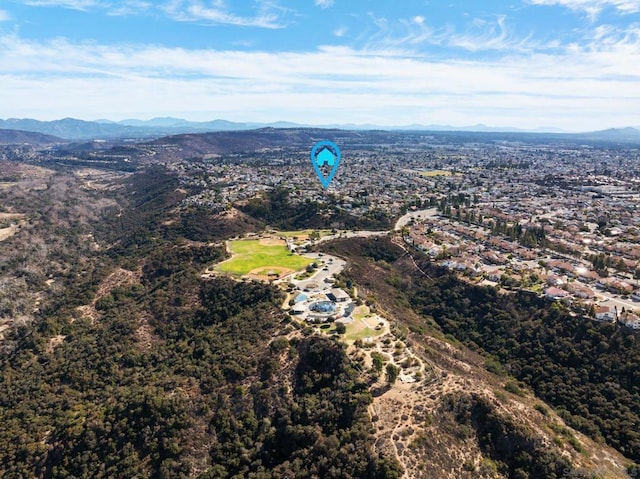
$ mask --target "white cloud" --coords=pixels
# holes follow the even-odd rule
[[[2,22],[11,20],[11,16],[10,15],[7,11],[1,10],[0,11],[0,22]]]
[[[266,28],[271,29],[282,28],[281,17],[281,13],[285,10],[272,3],[264,0],[260,2],[255,15],[250,17],[233,14],[225,4],[223,0],[213,0],[208,5],[199,0],[170,0],[163,8],[166,13],[172,18],[177,21],[192,22],[206,22],[217,24]]]
[[[465,31],[459,32],[450,27],[435,29],[425,23],[424,17],[419,16],[397,22],[392,22],[383,18],[371,18],[379,31],[368,37],[364,49],[371,51],[386,51],[396,55],[401,52],[407,55],[416,54],[426,45],[460,49],[471,52],[488,51],[498,51],[513,52],[530,51],[536,46],[530,41],[530,37],[520,38],[513,34],[507,24],[506,16],[502,15],[490,20],[474,19]]]
[[[618,32],[603,27],[586,46],[571,45],[561,53],[506,54],[490,62],[460,60],[434,61],[423,58],[359,51],[344,47],[324,47],[312,52],[286,52],[191,50],[144,45],[116,46],[76,43],[61,39],[44,42],[27,41],[14,35],[0,37],[0,80],[3,87],[3,115],[49,118],[74,116],[82,118],[173,115],[199,119],[223,117],[233,120],[269,121],[283,119],[307,123],[372,122],[381,124],[446,123],[459,125],[481,123],[506,126],[533,127],[544,125],[583,130],[638,123],[640,71],[640,30]]]
[[[227,6],[225,0],[164,0],[153,2],[146,0],[19,0],[26,5],[44,7],[58,7],[84,11],[98,8],[113,16],[131,15],[150,11],[155,8],[162,11],[174,20],[184,22],[201,22],[205,23],[257,27],[273,29],[282,27],[281,17],[289,10],[279,6],[271,0],[256,0],[255,15],[245,16],[234,14],[231,7]]]
[[[126,16],[131,15],[138,14],[142,12],[151,10],[154,5],[150,2],[142,0],[128,0],[119,4],[113,4],[109,6],[107,13],[112,16]]]
[[[582,11],[586,13],[594,20],[604,8],[611,7],[619,11],[620,13],[627,14],[640,12],[640,0],[528,0],[530,4],[541,5],[557,5],[565,7],[575,11]]]
[[[333,35],[340,38],[345,36],[347,32],[347,28],[343,26],[341,26],[334,30]]]
[[[60,7],[78,10],[87,10],[94,7],[105,6],[105,4],[98,0],[23,0],[23,3],[30,6]]]
[[[333,1],[335,0],[313,0],[315,1],[315,5],[320,7],[323,8],[328,8],[333,6],[335,2]]]

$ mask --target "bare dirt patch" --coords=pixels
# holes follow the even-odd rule
[[[100,317],[100,313],[96,310],[95,306],[98,300],[111,292],[114,288],[139,281],[141,275],[141,271],[130,271],[122,268],[118,268],[112,273],[104,279],[98,288],[98,291],[90,304],[77,307],[76,310],[84,317],[93,322],[97,321]]]
[[[153,327],[149,323],[147,318],[141,318],[140,322],[141,322],[140,326],[137,328],[135,333],[139,348],[144,351],[150,349],[152,345],[161,341],[155,333]]]
[[[271,246],[285,246],[286,242],[283,240],[276,238],[261,238],[258,242],[262,245]]]
[[[0,241],[4,241],[13,236],[18,232],[20,228],[25,222],[26,215],[18,213],[11,213],[5,212],[0,214],[0,223],[5,225],[9,222],[13,222],[4,228],[0,228]]]
[[[100,315],[93,304],[88,305],[78,306],[76,309],[80,314],[81,317],[88,320],[92,323],[96,322],[100,317]],[[70,321],[73,322],[73,319]]]
[[[11,213],[3,212],[5,213],[0,212],[0,221],[5,220],[11,221],[14,220],[24,220],[26,215],[19,213]]]
[[[62,335],[58,335],[51,338],[48,343],[46,350],[49,354],[54,352],[55,348],[62,344],[66,336]]]
[[[6,331],[11,327],[7,324],[0,324],[0,340],[3,340],[4,338],[4,332]]]
[[[113,289],[117,287],[136,282],[140,279],[141,272],[137,270],[137,272],[126,270],[122,268],[118,268],[103,280],[99,287],[95,298],[93,304],[99,299],[109,293]]]
[[[16,234],[18,230],[18,226],[16,225],[12,225],[8,227],[0,229],[0,242],[5,240],[11,237]]]
[[[294,273],[295,271],[287,268],[274,266],[273,267],[262,267],[256,268],[250,271],[246,276],[253,279],[257,279],[263,281],[268,281],[268,280],[281,278],[290,274]]]

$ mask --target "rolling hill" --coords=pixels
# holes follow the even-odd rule
[[[327,132],[339,130],[353,132],[383,130],[389,133],[403,131],[428,132],[441,134],[476,135],[496,135],[503,139],[522,138],[526,141],[544,139],[564,141],[581,141],[640,142],[640,130],[631,127],[623,128],[613,128],[601,131],[578,133],[568,133],[551,127],[526,130],[510,127],[495,127],[479,124],[462,127],[432,124],[428,125],[414,124],[399,126],[364,124],[311,125],[282,121],[268,123],[246,122],[234,122],[221,119],[199,122],[170,117],[162,117],[149,120],[128,119],[116,122],[105,119],[94,121],[87,121],[70,118],[51,121],[42,121],[31,119],[0,119],[0,128],[21,130],[53,135],[71,140],[130,138],[139,139],[217,132],[226,133],[275,129],[301,129]]]
[[[18,144],[41,145],[63,143],[66,141],[61,138],[54,136],[40,133],[28,131],[5,129],[0,129],[0,145]]]

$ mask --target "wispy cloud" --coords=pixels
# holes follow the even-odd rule
[[[230,119],[267,121],[281,118],[309,123],[308,113],[313,110],[313,123],[358,122],[396,123],[443,122],[454,124],[478,123],[534,127],[542,124],[574,129],[591,129],[612,125],[636,124],[640,107],[640,74],[636,65],[640,64],[640,31],[632,29],[621,33],[603,27],[586,46],[568,45],[559,53],[507,53],[491,61],[462,60],[458,58],[435,61],[416,56],[382,55],[346,47],[324,47],[308,52],[286,52],[199,50],[142,45],[117,46],[77,43],[61,39],[43,42],[27,41],[15,35],[0,37],[0,82],[3,86],[3,111],[9,115],[24,115],[29,104],[43,117],[62,111],[85,118],[101,116],[157,115],[182,112],[187,116],[201,118],[223,116]],[[331,65],[331,73],[327,74],[326,65]]]
[[[590,18],[595,19],[604,8],[611,7],[624,14],[628,14],[640,12],[640,0],[528,0],[530,4],[539,5],[557,5],[565,7],[575,11],[581,11],[586,13]]]
[[[108,5],[100,0],[23,0],[23,3],[30,6],[59,7],[84,11],[96,7],[103,7]]]
[[[435,28],[427,24],[423,16],[415,16],[410,19],[391,21],[385,18],[371,17],[378,30],[375,34],[366,37],[366,50],[382,52],[386,51],[395,52],[403,52],[407,55],[416,54],[420,55],[425,46],[436,46],[449,49],[451,48],[464,50],[470,52],[493,51],[529,51],[534,47],[529,36],[521,38],[515,35],[507,25],[506,16],[502,15],[488,19],[475,18],[463,31],[459,31],[450,26]]]
[[[335,2],[333,1],[335,0],[315,0],[315,5],[316,5],[322,8],[328,8],[333,6]]]
[[[118,16],[138,14],[155,10],[162,12],[175,21],[207,23],[219,25],[231,25],[245,27],[257,27],[271,29],[283,27],[283,18],[288,11],[271,0],[255,0],[255,14],[250,16],[235,14],[233,8],[223,0],[163,0],[155,2],[144,0],[21,0],[25,5],[43,7],[55,7],[86,11],[97,9],[105,12],[109,15]]]
[[[258,7],[254,16],[245,16],[234,14],[230,8],[221,0],[215,0],[207,3],[199,0],[172,0],[164,5],[163,9],[171,18],[177,21],[188,22],[206,22],[216,24],[221,24],[248,27],[257,27],[271,29],[283,28],[282,17],[284,9],[271,2],[263,1],[258,2]]]
[[[10,14],[6,11],[2,10],[0,10],[0,22],[9,21],[11,18]]]
[[[151,2],[143,0],[127,0],[116,4],[112,4],[108,6],[107,14],[113,16],[127,16],[139,14],[142,12],[146,12],[152,10],[154,6]]]

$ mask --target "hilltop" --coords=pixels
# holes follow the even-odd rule
[[[25,144],[37,146],[56,144],[64,143],[66,141],[61,138],[51,135],[28,131],[5,129],[0,129],[0,145]]]

